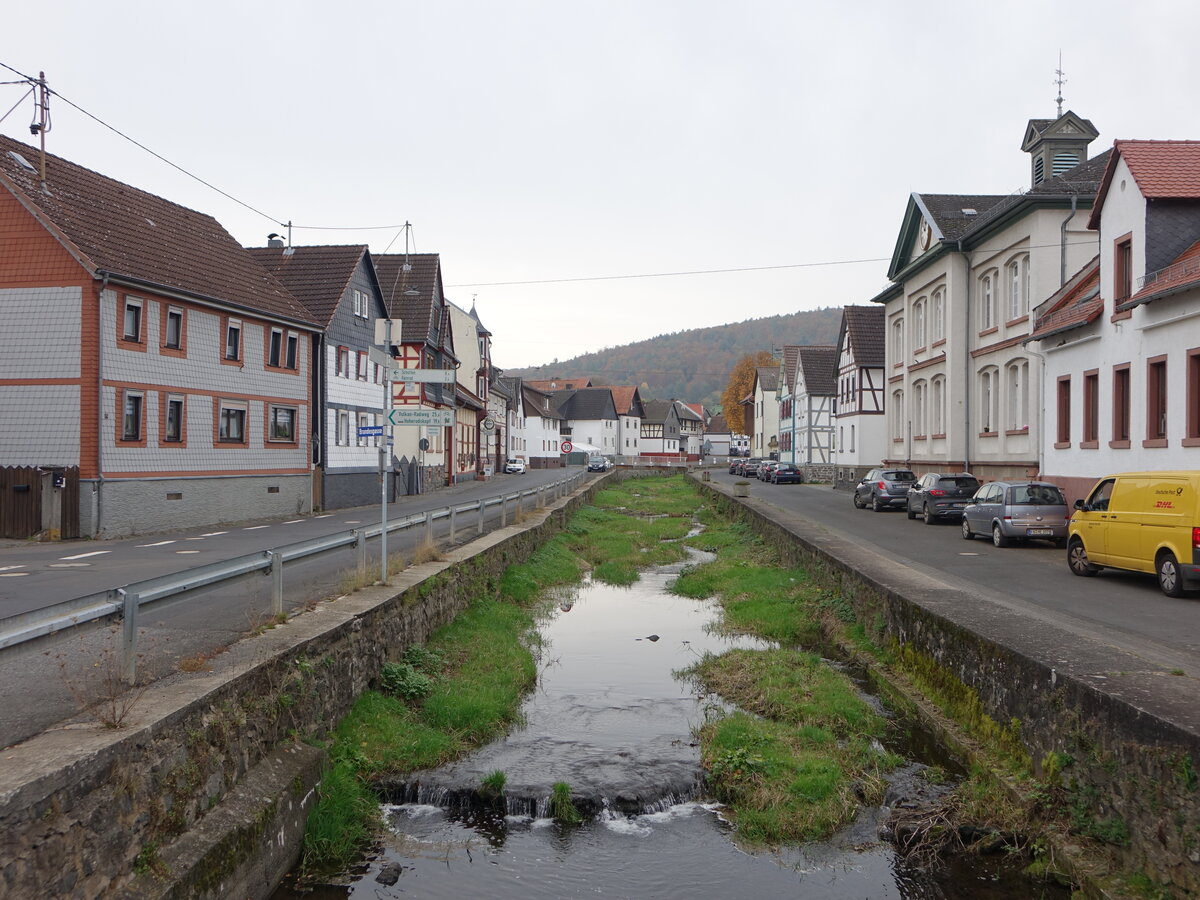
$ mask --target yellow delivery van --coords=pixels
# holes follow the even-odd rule
[[[1073,574],[1089,577],[1104,567],[1156,574],[1161,590],[1170,597],[1179,597],[1187,590],[1200,589],[1200,471],[1120,473],[1102,478],[1084,500],[1077,500],[1068,533],[1068,563]]]

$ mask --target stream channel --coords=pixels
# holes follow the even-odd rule
[[[693,550],[689,562],[647,569],[630,588],[586,582],[555,594],[559,606],[540,628],[543,639],[537,685],[523,705],[524,726],[448,766],[413,774],[380,809],[387,826],[376,855],[334,883],[296,888],[289,878],[272,900],[409,897],[523,899],[587,896],[654,898],[984,898],[990,900],[1070,897],[1067,890],[1026,880],[1003,856],[958,855],[936,874],[907,864],[878,835],[889,809],[864,809],[855,823],[827,841],[773,851],[748,852],[734,844],[734,827],[723,817],[720,805],[705,798],[694,729],[721,701],[674,674],[698,661],[704,653],[768,646],[754,638],[712,633],[721,613],[716,603],[675,596],[668,587],[683,565],[705,561],[710,556]],[[888,748],[918,764],[936,765],[953,774],[962,772],[929,737],[901,724]],[[547,812],[553,783],[566,781],[585,818],[581,825],[559,825]],[[473,799],[483,777],[498,770],[506,773],[506,808],[484,809]]]

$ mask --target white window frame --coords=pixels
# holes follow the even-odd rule
[[[145,311],[143,302],[140,298],[125,296],[122,311],[122,340],[129,342],[141,342],[141,333]],[[131,336],[129,327],[131,312],[133,316],[133,333]]]
[[[268,411],[267,442],[292,443],[298,443],[299,413],[298,407],[284,404],[271,404]],[[291,414],[291,435],[281,437],[276,434],[277,413],[286,411]]]
[[[931,379],[930,422],[931,434],[938,435],[945,433],[945,422],[944,418],[945,404],[945,376],[938,375]]]
[[[1028,430],[1029,414],[1028,361],[1023,359],[1012,361],[1007,367],[1006,377],[1008,397],[1008,415],[1007,430],[1012,431]]]
[[[169,443],[182,443],[184,434],[184,420],[186,413],[186,399],[184,395],[168,394],[164,404],[163,441]],[[171,433],[171,412],[172,406],[177,404],[179,411],[177,424],[178,430],[174,437]]]
[[[141,441],[145,436],[145,394],[140,391],[127,390],[122,393],[122,441]],[[130,427],[131,415],[133,427],[132,432]]]
[[[167,310],[164,331],[164,346],[168,349],[177,350],[181,349],[184,331],[184,309],[170,306]],[[172,322],[177,323],[177,331],[172,342]]]
[[[344,409],[339,409],[335,411],[335,446],[350,446],[349,411]]]
[[[231,361],[241,361],[243,350],[242,333],[242,324],[240,320],[236,320],[230,319],[227,323],[224,347],[224,359]],[[234,344],[232,356],[230,352],[231,344]],[[231,337],[235,338],[231,343]]]
[[[293,332],[289,332],[286,337],[285,348],[284,367],[290,370],[298,370],[299,362],[299,335]]]
[[[267,364],[272,367],[278,368],[282,368],[282,363],[284,340],[284,333],[282,329],[278,328],[271,328],[269,332],[268,341],[268,349]]]
[[[247,444],[249,420],[247,404],[221,399],[219,403],[218,414],[218,430],[217,437],[218,443]],[[236,439],[229,436],[229,431],[227,422],[239,421],[241,434]],[[227,416],[227,413],[237,413],[241,416]]]
[[[931,337],[934,342],[943,339],[945,335],[945,291],[939,287],[931,296]]]

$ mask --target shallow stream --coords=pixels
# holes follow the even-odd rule
[[[721,653],[730,648],[765,646],[752,638],[716,636],[709,628],[720,617],[715,603],[676,596],[666,589],[680,566],[650,569],[629,589],[587,582],[558,596],[558,611],[540,628],[544,639],[537,688],[524,704],[524,726],[461,760],[395,786],[381,812],[388,826],[379,854],[336,884],[298,891],[285,883],[273,898],[490,897],[496,900],[582,896],[712,898],[754,897],[857,898],[1067,898],[1068,892],[1029,883],[1001,857],[959,857],[937,875],[906,866],[891,847],[877,838],[888,809],[865,809],[855,824],[827,842],[777,852],[749,853],[738,848],[718,805],[703,801],[695,728],[717,701],[673,674],[697,661],[705,652]],[[548,817],[547,806],[553,783],[567,781],[580,808],[591,813],[581,826],[562,826]],[[889,748],[915,761],[953,768],[924,737],[898,728],[900,745]],[[485,775],[500,770],[507,775],[504,804],[482,809],[474,795]]]

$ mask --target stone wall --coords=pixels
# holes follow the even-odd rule
[[[392,587],[372,587],[321,605],[257,637],[240,642],[211,662],[212,671],[177,675],[153,685],[135,710],[136,723],[118,732],[95,725],[50,731],[6,750],[0,773],[0,894],[6,898],[222,897],[268,897],[275,878],[295,862],[300,849],[295,824],[304,820],[317,776],[310,749],[297,738],[324,735],[374,681],[382,665],[450,620],[475,597],[493,594],[507,566],[522,561],[564,525],[567,515],[590,496],[595,480],[582,492],[558,502],[523,525],[503,528],[447,554],[445,561],[414,567],[394,577]],[[281,777],[289,791],[278,791]]]
[[[745,521],[780,550],[788,564],[802,566],[853,604],[857,618],[881,646],[892,642],[935,677],[950,678],[976,692],[983,711],[1000,726],[1018,734],[1037,774],[1058,782],[1074,809],[1074,827],[1104,841],[1124,869],[1142,872],[1188,896],[1200,895],[1200,732],[1173,722],[1194,720],[1196,702],[1192,679],[1146,670],[1146,662],[1109,646],[1072,636],[1041,620],[1023,622],[1010,611],[991,609],[956,590],[940,587],[916,572],[907,583],[889,560],[832,540],[824,530],[765,504],[736,500],[711,483],[699,487],[722,508]],[[1178,716],[1156,715],[1155,708],[1177,712]]]

